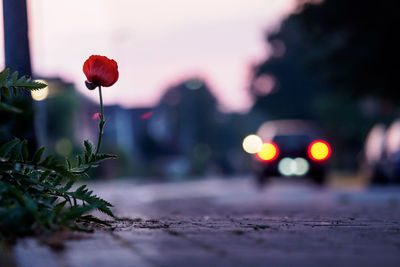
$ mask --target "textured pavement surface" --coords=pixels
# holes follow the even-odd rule
[[[94,234],[79,235],[66,241],[64,250],[54,250],[33,239],[20,240],[9,256],[14,265],[21,266],[172,266],[389,266],[400,266],[400,187],[379,187],[367,189],[355,186],[351,189],[332,187],[318,188],[304,181],[275,181],[261,189],[256,187],[250,179],[215,179],[163,184],[144,184],[140,185],[127,181],[107,182],[95,184],[91,186],[98,194],[114,203],[116,215],[131,218],[114,224],[114,231],[98,229]]]

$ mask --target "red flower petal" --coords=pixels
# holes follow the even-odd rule
[[[117,81],[119,76],[117,62],[104,56],[96,55],[92,55],[85,61],[83,67],[83,71],[86,76],[88,81],[95,84],[105,87],[111,86]]]

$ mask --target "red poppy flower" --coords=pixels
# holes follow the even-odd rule
[[[117,62],[104,56],[96,55],[92,55],[85,61],[83,67],[83,71],[87,78],[88,82],[95,84],[94,88],[88,88],[93,89],[98,86],[108,87],[113,85],[117,81],[119,76]]]

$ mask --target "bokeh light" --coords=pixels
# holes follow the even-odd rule
[[[289,176],[293,174],[295,172],[296,168],[296,163],[290,158],[284,158],[279,162],[278,167],[278,169],[281,174],[285,176]]]
[[[252,88],[255,94],[260,96],[264,96],[269,94],[272,92],[276,85],[276,81],[274,77],[270,75],[264,74],[262,75],[261,75],[254,80]]]
[[[63,139],[58,140],[55,147],[56,152],[60,155],[65,157],[70,155],[72,151],[72,144],[70,140],[66,138],[61,138]]]
[[[309,170],[309,164],[304,158],[300,158],[300,157],[294,159],[287,157],[285,157],[280,161],[278,165],[278,169],[281,174],[285,176],[292,176],[290,175],[302,176],[306,174]]]
[[[36,101],[41,101],[47,98],[49,91],[48,86],[46,86],[46,87],[39,90],[32,90],[31,93],[32,98]],[[36,80],[37,82],[44,83],[47,85],[47,82],[43,80]]]
[[[242,146],[245,151],[250,154],[254,154],[258,152],[262,149],[263,143],[261,138],[257,135],[251,134],[253,135],[247,135],[249,136],[245,137],[243,141]]]
[[[320,140],[319,140],[311,143],[308,150],[308,153],[311,159],[318,161],[321,161],[326,159],[330,156],[331,152],[331,149],[328,143],[324,141]]]
[[[257,153],[258,158],[264,161],[271,161],[277,158],[278,154],[279,154],[279,150],[276,144],[272,142],[267,142],[263,144],[262,147]]]
[[[390,154],[394,154],[398,152],[399,151],[400,143],[400,120],[395,120],[390,126],[387,130],[386,135],[386,140],[384,140],[386,151]],[[377,146],[381,145],[378,141]]]
[[[299,158],[295,158],[293,162],[295,162],[296,167],[295,174],[299,176],[305,175],[309,170],[309,163],[303,158],[297,157]]]

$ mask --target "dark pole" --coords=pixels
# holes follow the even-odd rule
[[[5,57],[5,65],[13,71],[18,71],[20,75],[32,76],[29,44],[28,29],[27,7],[26,0],[3,0],[4,39]],[[30,94],[24,93],[23,96],[12,100],[11,102],[20,107],[25,111],[20,115],[13,115],[7,114],[7,120],[5,123],[11,127],[8,138],[17,137],[27,139],[30,147],[31,152],[35,148],[36,144],[33,119],[33,108],[32,101]]]
[[[3,0],[4,37],[5,59],[6,66],[18,71],[22,75],[32,76],[31,67],[29,43],[26,0]]]

